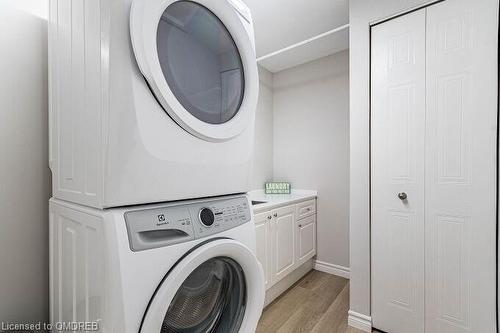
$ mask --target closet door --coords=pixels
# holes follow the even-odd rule
[[[426,174],[425,193],[425,210],[426,332],[432,333],[463,332],[495,332],[495,304],[496,290],[495,283],[496,191],[497,71],[497,19],[498,9],[496,0],[447,0],[427,8],[426,137],[425,170]]]
[[[372,314],[373,326],[386,332],[403,333],[424,332],[424,163],[425,103],[425,9],[392,20],[372,28],[371,50],[372,54],[371,65],[372,89],[371,112],[371,182],[372,218],[371,223],[372,245]]]

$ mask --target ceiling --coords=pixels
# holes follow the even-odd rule
[[[336,28],[344,25],[348,23],[348,0],[243,0],[251,10],[254,23],[257,58],[264,56],[276,51],[316,36]]]
[[[320,36],[317,38],[309,40],[301,45],[297,45],[292,48],[281,51],[277,54],[272,54],[263,58],[258,59],[258,64],[265,68],[272,73],[276,73],[283,70],[293,67],[348,49],[349,45],[349,32],[348,27],[344,25],[344,26],[336,31],[336,32]]]

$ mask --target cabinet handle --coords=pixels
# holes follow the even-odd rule
[[[272,216],[270,215],[266,218],[268,219],[272,219]]]
[[[303,225],[299,224],[299,228],[302,228],[302,226]]]
[[[278,217],[278,214],[276,213],[273,214],[274,217]]]

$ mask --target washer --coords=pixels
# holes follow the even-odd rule
[[[245,194],[207,200],[185,201],[160,205],[147,205],[105,210],[99,210],[51,198],[50,241],[51,322],[55,325],[71,322],[99,322],[100,332],[229,332],[254,332],[263,307],[265,286],[262,268],[255,255],[255,234],[249,200]]]
[[[251,13],[240,0],[101,0],[89,1],[77,6],[66,0],[50,0],[49,48],[50,114],[50,165],[53,175],[53,196],[57,198],[97,208],[105,208],[240,193],[249,191],[251,157],[253,148],[255,110],[258,96],[258,76]]]

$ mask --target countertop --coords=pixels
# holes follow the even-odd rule
[[[249,196],[252,201],[264,201],[265,203],[254,205],[252,207],[253,211],[256,212],[266,211],[278,207],[303,201],[308,199],[312,199],[317,197],[317,191],[313,190],[296,190],[292,189],[291,194],[265,194],[264,190],[255,190],[248,192]]]

